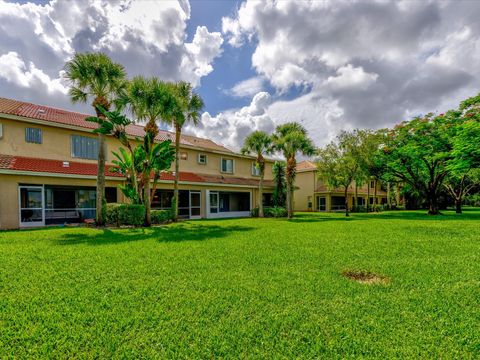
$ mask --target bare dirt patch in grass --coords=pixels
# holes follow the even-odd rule
[[[364,284],[368,285],[383,284],[383,285],[387,284],[391,281],[388,277],[378,274],[365,270],[346,270],[342,272],[343,276],[351,280]]]

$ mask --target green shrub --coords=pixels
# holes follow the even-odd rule
[[[107,223],[111,225],[117,225],[115,226],[125,225],[129,225],[140,226],[144,224],[145,216],[145,206],[136,204],[108,204],[106,214]]]
[[[287,216],[287,212],[286,208],[280,207],[274,206],[276,207],[264,207],[264,217],[273,217],[278,218]],[[259,209],[258,207],[251,209],[251,216],[254,217],[258,217],[259,215]]]
[[[268,216],[271,217],[279,218],[283,217],[287,217],[287,212],[286,208],[280,207],[273,207],[268,209]]]
[[[170,209],[166,210],[152,210],[151,213],[151,220],[152,224],[162,224],[167,223],[173,220],[174,218],[174,212]]]

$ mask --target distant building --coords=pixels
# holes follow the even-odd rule
[[[311,161],[303,161],[297,164],[297,174],[295,183],[296,189],[294,197],[294,203],[295,211],[328,211],[345,210],[345,197],[343,188],[330,189],[325,182],[318,178],[318,172],[317,165]],[[371,205],[374,205],[375,193],[375,181],[369,181],[368,183],[358,187],[357,191],[358,199],[357,205],[365,206],[368,200]],[[387,193],[381,187],[381,183],[377,181],[376,204],[386,204],[387,200]],[[352,185],[348,190],[347,195],[350,210],[354,205],[355,185]],[[370,199],[368,199],[368,190],[367,186],[370,186]]]

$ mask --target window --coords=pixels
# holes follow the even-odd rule
[[[252,175],[255,176],[260,176],[261,174],[260,169],[257,165],[256,162],[252,162]]]
[[[41,144],[42,142],[42,133],[41,129],[37,128],[26,128],[25,131],[25,141],[29,143]]]
[[[232,159],[226,159],[222,158],[221,161],[221,172],[233,174],[234,170],[234,160]]]
[[[201,164],[207,164],[207,155],[205,154],[198,154],[198,163]]]
[[[180,159],[183,160],[187,160],[188,158],[188,153],[186,152],[181,152],[180,155]]]
[[[373,181],[370,181],[370,188],[374,188],[375,186],[375,181],[371,180]]]
[[[98,143],[98,139],[76,135],[71,135],[71,156],[74,157],[79,158],[96,160],[98,157],[99,147]]]

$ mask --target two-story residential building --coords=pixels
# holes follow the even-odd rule
[[[317,166],[314,162],[308,161],[303,161],[297,164],[297,172],[295,184],[297,188],[294,195],[294,206],[296,211],[333,211],[345,209],[345,194],[343,188],[332,189],[327,186],[326,182],[319,179]],[[380,182],[370,181],[368,183],[358,187],[357,192],[358,205],[365,206],[368,200],[370,205],[377,204],[385,204],[387,201],[387,194],[381,187]],[[348,190],[347,195],[350,210],[354,205],[355,189],[353,184]]]
[[[95,217],[95,194],[98,146],[97,136],[91,132],[97,124],[85,121],[87,115],[9,99],[0,98],[0,229],[7,229],[54,224],[79,223]],[[210,140],[187,135],[181,135],[179,213],[182,218],[206,218],[248,216],[257,203],[259,179],[254,157],[242,155]],[[126,202],[118,187],[124,180],[121,175],[111,171],[112,151],[118,151],[120,145],[117,139],[107,137],[106,202]],[[153,197],[152,208],[170,208],[173,195],[173,173],[164,173]],[[269,204],[273,188],[272,161],[267,161],[266,169],[264,203]],[[127,134],[133,139],[143,136],[143,126],[131,125],[127,127]],[[156,141],[175,140],[174,134],[161,130]]]

